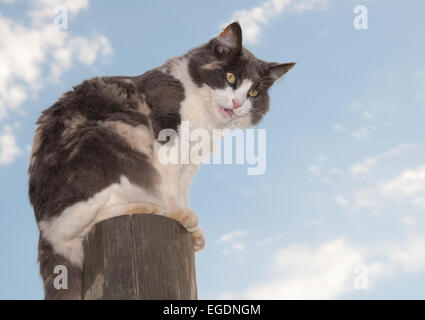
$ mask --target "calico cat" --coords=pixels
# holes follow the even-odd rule
[[[258,123],[269,108],[268,90],[273,83],[293,67],[294,63],[269,63],[258,59],[242,45],[242,31],[239,23],[235,22],[226,27],[217,37],[179,57],[169,59],[164,65],[137,76],[97,77],[83,82],[61,96],[57,102],[43,112],[37,123],[29,169],[29,195],[40,232],[39,243],[39,255],[40,271],[43,279],[46,299],[81,299],[81,275],[83,260],[82,240],[94,224],[114,216],[141,213],[163,214],[180,222],[193,234],[195,251],[204,247],[204,237],[195,213],[188,208],[188,189],[198,166],[193,164],[175,165],[164,165],[158,159],[158,149],[165,144],[157,139],[162,129],[174,129],[178,133],[182,121],[188,121],[191,128],[202,128],[208,130],[233,127],[246,128]],[[69,283],[67,291],[54,289],[54,268],[59,265],[67,266]]]

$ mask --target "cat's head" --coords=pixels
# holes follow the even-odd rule
[[[189,52],[189,70],[192,80],[199,86],[208,89],[211,100],[210,112],[218,123],[225,127],[238,127],[245,128],[254,125],[260,121],[269,108],[269,99],[268,90],[276,80],[280,78],[296,64],[294,63],[284,63],[266,62],[256,58],[253,54],[242,46],[242,30],[238,22],[234,22],[229,25],[217,36],[204,45]]]

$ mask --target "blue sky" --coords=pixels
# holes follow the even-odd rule
[[[207,239],[207,249],[196,256],[199,298],[302,298],[353,299],[424,298],[425,272],[425,158],[423,121],[425,115],[425,44],[423,40],[425,3],[421,1],[337,1],[333,0],[217,1],[131,1],[121,2],[84,0],[72,1],[38,1],[0,0],[0,299],[42,299],[42,287],[36,262],[38,233],[27,193],[27,168],[35,122],[42,110],[49,106],[65,91],[86,78],[103,75],[137,75],[162,64],[167,58],[180,55],[216,35],[223,24],[236,18],[241,21],[245,34],[245,45],[263,60],[298,63],[271,91],[271,110],[259,127],[267,129],[267,169],[264,175],[248,176],[244,165],[204,165],[194,180],[190,196],[191,207],[199,216]],[[54,29],[54,6],[65,3],[69,10],[68,30]],[[368,10],[368,30],[358,30],[353,27],[354,6],[364,4]],[[359,276],[367,280],[367,288],[358,289]]]

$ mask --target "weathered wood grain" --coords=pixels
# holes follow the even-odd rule
[[[191,235],[177,222],[166,217],[148,214],[136,214],[129,216],[120,216],[98,223],[88,235],[84,242],[83,293],[84,300],[100,299],[197,299],[194,251]]]

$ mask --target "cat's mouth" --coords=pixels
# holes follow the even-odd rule
[[[229,109],[219,105],[218,107],[218,111],[220,115],[226,119],[230,118],[232,117],[234,113],[232,109]]]

